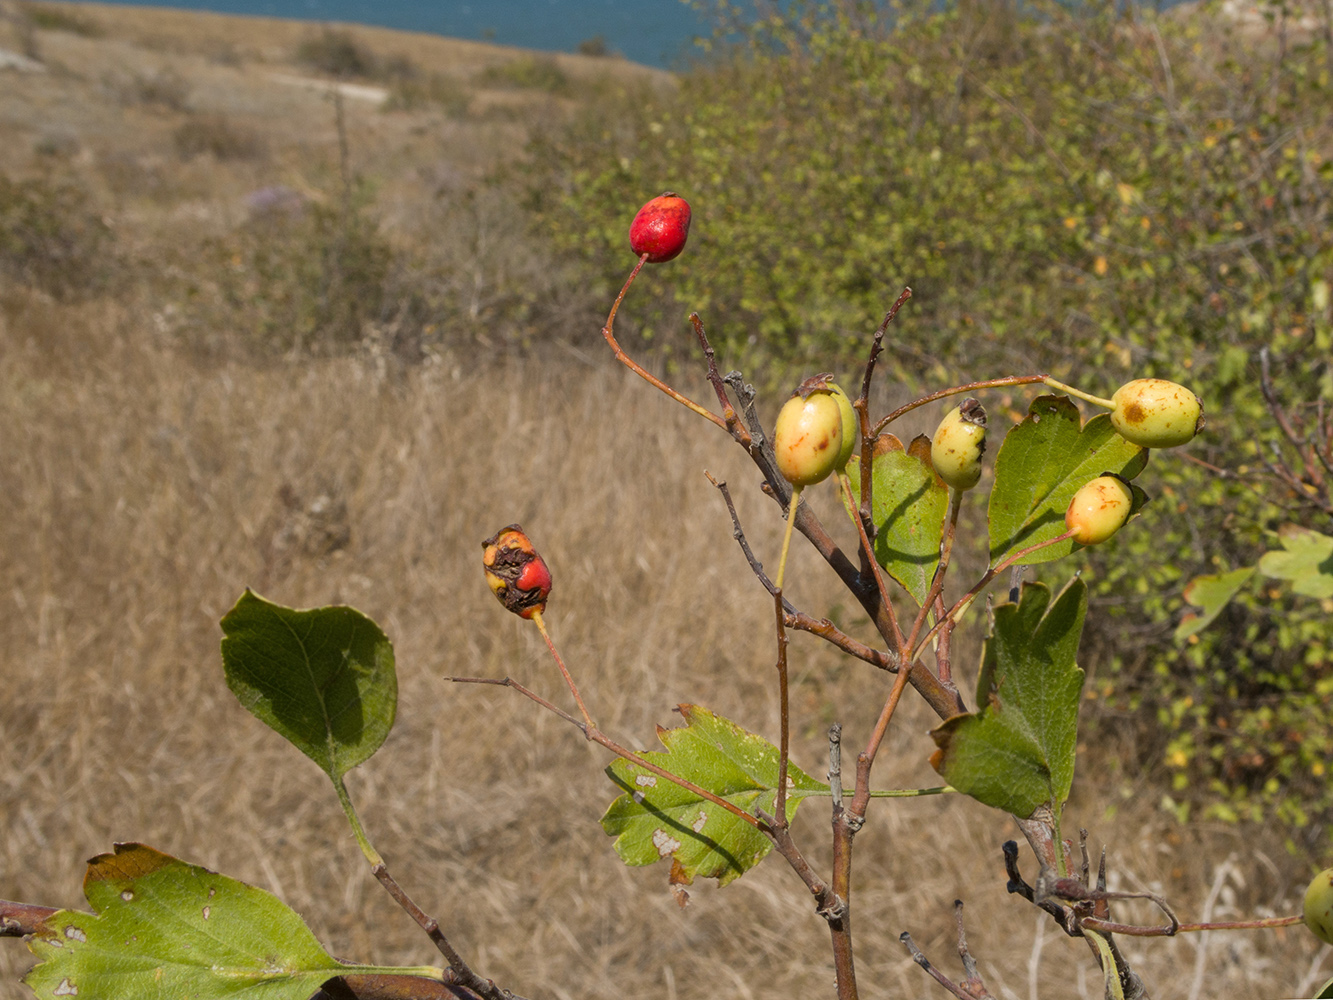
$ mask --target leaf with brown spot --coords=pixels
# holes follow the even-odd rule
[[[606,833],[616,838],[614,848],[626,864],[639,867],[672,857],[671,884],[690,885],[696,876],[716,878],[723,886],[759,863],[772,847],[771,841],[752,825],[721,806],[623,759],[614,761],[605,772],[625,793],[613,801],[601,821]],[[666,749],[642,755],[659,766],[752,814],[756,807],[773,812],[778,769],[778,750],[773,744],[700,706],[682,705],[678,708],[687,725],[673,729],[658,728],[658,735]],[[812,794],[829,795],[829,789],[789,762],[788,817],[793,816],[802,798]]]

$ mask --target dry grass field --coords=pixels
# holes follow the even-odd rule
[[[677,703],[698,702],[759,732],[776,733],[770,603],[747,569],[707,470],[732,483],[750,539],[762,558],[776,559],[781,525],[743,456],[720,434],[585,347],[589,331],[550,329],[530,352],[443,345],[406,367],[369,348],[302,362],[196,350],[181,338],[140,272],[124,269],[101,295],[61,298],[9,281],[0,297],[0,897],[79,907],[83,861],[118,841],[139,840],[271,890],[300,912],[333,954],[362,962],[423,964],[438,956],[369,876],[323,774],[239,707],[223,684],[217,622],[246,586],[289,606],[350,603],[375,618],[395,641],[400,689],[399,724],[380,753],[348,778],[352,795],[389,866],[481,973],[530,998],[778,998],[833,995],[827,936],[801,884],[774,858],[724,890],[698,884],[682,911],[666,888],[666,868],[625,869],[596,822],[615,791],[601,772],[609,759],[565,724],[503,688],[451,685],[445,675],[514,676],[563,704],[561,682],[534,629],[504,613],[485,588],[480,540],[514,520],[529,530],[556,575],[547,621],[601,726],[631,746],[651,748]],[[311,28],[282,23],[79,4],[94,32],[27,29],[49,72],[0,75],[0,170],[20,177],[51,169],[79,179],[106,209],[121,256],[167,260],[160,246],[237,226],[245,192],[269,183],[316,189],[338,154],[332,115],[322,93],[274,78],[305,73],[291,57]],[[953,978],[952,900],[965,899],[970,945],[997,997],[1054,1000],[1101,994],[1090,953],[1005,891],[999,844],[1019,835],[1011,821],[965,799],[932,797],[875,804],[858,845],[855,875],[859,974],[867,997],[944,997],[896,940],[904,929]],[[478,177],[568,96],[484,89],[476,75],[523,55],[479,45],[356,29],[367,45],[458,74],[472,102],[465,116],[432,106],[395,112],[349,96],[346,122],[356,168],[378,182],[376,206],[390,235],[407,240],[439,188]],[[1118,885],[1164,892],[1187,920],[1295,913],[1305,877],[1287,858],[1280,831],[1173,823],[1144,778],[1084,767],[1069,812],[1107,850]],[[1300,929],[1121,944],[1157,997],[1298,997],[1333,972],[1333,959]],[[792,645],[797,763],[822,775],[827,724],[841,720],[851,745],[864,739],[888,681],[805,635]],[[909,703],[876,776],[884,787],[932,786],[928,711]],[[259,140],[252,156],[178,155],[169,137],[199,115],[227,115]],[[867,633],[809,553],[797,552],[788,589],[801,606]],[[31,960],[18,940],[0,946],[0,1000],[31,995],[16,981]],[[813,802],[797,817],[797,838],[823,867],[826,814]],[[607,73],[663,77],[622,64],[560,56],[571,78]],[[142,96],[152,80],[172,82],[173,99]],[[688,374],[681,387],[703,399],[707,386]],[[505,266],[530,267],[511,246]]]

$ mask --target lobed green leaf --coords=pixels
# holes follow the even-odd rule
[[[60,910],[48,917],[28,942],[39,962],[23,979],[40,1000],[108,1000],[119,997],[152,997],[170,1000],[306,1000],[326,981],[336,975],[392,971],[341,963],[330,957],[298,915],[270,893],[198,866],[189,864],[141,844],[117,844],[113,853],[100,855],[89,862],[83,888],[94,913]]]
[[[1266,575],[1289,582],[1294,593],[1318,599],[1333,598],[1333,537],[1293,524],[1285,524],[1279,530],[1279,536],[1283,549],[1268,552],[1259,559],[1258,568]]]
[[[1087,605],[1086,585],[1076,578],[1051,602],[1049,589],[1042,583],[1023,583],[1018,603],[1007,602],[994,607],[992,630],[985,643],[976,699],[979,711],[951,717],[931,732],[938,748],[930,762],[952,787],[985,803],[1024,819],[1045,803],[1058,813],[1072,786],[1078,711],[1085,672],[1075,662]]]
[[[1108,414],[1099,414],[1083,425],[1078,407],[1066,396],[1041,395],[1032,402],[1027,417],[1007,433],[995,462],[995,478],[988,509],[991,564],[1013,552],[1056,537],[1065,532],[1064,515],[1076,492],[1094,478],[1110,471],[1128,480],[1137,476],[1147,464],[1148,451],[1123,439],[1112,427]],[[1067,541],[1042,548],[1019,560],[1019,564],[1035,564],[1054,560],[1070,553],[1076,543]],[[1133,516],[1148,498],[1141,490],[1134,488]]]
[[[1226,573],[1203,575],[1195,578],[1186,585],[1183,592],[1184,599],[1190,604],[1202,608],[1202,614],[1188,614],[1183,617],[1174,634],[1175,642],[1180,643],[1200,632],[1215,620],[1225,606],[1254,574],[1256,567],[1249,565]]]
[[[618,758],[605,772],[625,793],[613,801],[601,820],[605,833],[616,838],[614,848],[628,866],[648,865],[672,857],[672,884],[690,884],[696,876],[715,878],[724,886],[759,863],[771,849],[771,841],[754,826],[715,803],[637,765]],[[773,812],[778,771],[778,750],[773,744],[700,706],[682,705],[678,708],[687,725],[673,729],[658,728],[658,736],[666,749],[642,755],[669,772],[711,792],[751,814],[758,808]],[[810,794],[828,794],[830,789],[788,762],[788,816],[793,817],[801,799]]]

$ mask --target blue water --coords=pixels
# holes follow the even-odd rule
[[[575,51],[580,42],[601,34],[608,48],[634,61],[661,67],[674,67],[694,52],[693,37],[710,35],[710,28],[684,0],[440,0],[207,0],[161,0],[155,5],[306,20],[354,22],[551,51]]]

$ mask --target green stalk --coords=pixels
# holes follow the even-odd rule
[[[383,860],[370,842],[359,819],[358,815],[345,786],[341,775],[333,781],[344,812],[351,826],[359,847],[372,867],[383,865]]]

